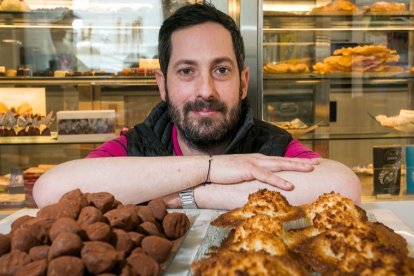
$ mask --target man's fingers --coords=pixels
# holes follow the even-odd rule
[[[253,175],[254,179],[256,179],[264,183],[280,188],[280,189],[289,191],[294,189],[294,185],[291,183],[278,176],[267,170],[259,169]]]
[[[318,160],[309,159],[291,158],[283,158],[277,157],[279,158],[271,158],[263,160],[257,162],[256,165],[263,168],[266,168],[274,172],[286,170],[297,171],[311,171],[315,168],[313,167],[318,164]]]

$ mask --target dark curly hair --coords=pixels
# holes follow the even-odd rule
[[[158,39],[158,53],[161,71],[163,72],[165,78],[167,78],[167,71],[170,59],[172,49],[171,40],[172,33],[177,30],[190,26],[201,24],[207,22],[213,22],[221,25],[229,31],[232,37],[233,47],[236,56],[239,72],[241,73],[244,67],[245,53],[243,39],[239,29],[234,21],[231,17],[215,8],[212,4],[206,3],[202,4],[193,4],[184,6],[180,8],[172,15],[164,21],[160,29]]]

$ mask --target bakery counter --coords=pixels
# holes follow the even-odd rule
[[[189,268],[189,264],[194,260],[198,258],[205,249],[206,245],[210,245],[216,237],[210,225],[211,221],[224,211],[201,209],[199,210],[187,210],[189,216],[193,218],[192,226],[186,236],[173,260],[167,268],[165,275],[191,275]],[[412,201],[384,202],[363,203],[362,207],[367,210],[371,217],[393,229],[407,240],[410,253],[410,256],[414,257],[414,222],[409,211],[414,209],[414,200]],[[35,215],[38,209],[21,209],[0,221],[0,233],[7,233],[10,229],[11,222],[18,217],[25,215]]]

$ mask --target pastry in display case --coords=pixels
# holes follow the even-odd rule
[[[263,102],[259,116],[276,125],[285,125],[295,138],[299,138],[325,157],[340,161],[351,168],[373,164],[373,148],[377,146],[407,145],[413,143],[412,121],[410,115],[414,108],[414,83],[413,79],[414,47],[413,2],[407,0],[395,1],[355,0],[305,1],[287,3],[283,1],[263,1],[263,32],[257,37],[262,39],[253,49],[257,49],[262,57],[262,62],[257,64],[260,82],[257,89],[264,88],[258,102]],[[306,126],[318,125],[313,131],[298,134],[286,123],[298,121],[304,122]],[[373,195],[373,178],[364,176],[360,178],[363,185],[364,197]],[[299,74],[292,69],[298,63],[305,68]],[[399,196],[407,195],[403,184]]]

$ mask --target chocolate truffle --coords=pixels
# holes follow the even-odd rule
[[[142,241],[145,236],[144,234],[136,232],[128,232],[128,234],[133,242],[134,242],[135,246],[135,247],[140,246]]]
[[[9,236],[5,235],[0,233],[0,256],[9,252],[11,248],[11,242]]]
[[[34,261],[48,258],[48,254],[50,247],[49,245],[40,245],[42,246],[37,246],[33,247],[29,250],[29,254],[30,258]]]
[[[78,235],[82,234],[81,233],[81,229],[79,225],[74,219],[67,217],[62,217],[64,218],[60,218],[54,222],[49,232],[49,236],[51,241],[53,241],[60,233],[65,232],[69,232]]]
[[[91,241],[102,241],[107,242],[110,240],[112,232],[111,228],[108,224],[101,222],[98,222],[87,225],[84,230],[85,230],[87,239]]]
[[[162,221],[163,219],[167,214],[167,208],[163,200],[164,199],[156,199],[150,201],[147,206],[150,208],[154,216],[158,221]]]
[[[25,228],[30,229],[32,235],[36,237],[36,238],[41,244],[45,244],[49,243],[49,232],[51,227],[55,221],[54,219],[48,218],[37,217],[33,219],[31,219],[22,224],[20,228]]]
[[[24,216],[18,218],[14,221],[12,222],[11,226],[12,232],[17,229],[23,224],[29,220],[33,219],[34,217],[28,215],[24,215]]]
[[[41,259],[43,260],[38,260],[28,264],[24,266],[17,270],[16,274],[13,276],[28,276],[26,275],[35,276],[41,276],[46,275],[47,267],[47,260],[45,259]]]
[[[83,229],[88,225],[97,222],[103,222],[104,220],[104,216],[103,216],[101,211],[95,207],[91,206],[87,206],[82,209],[80,213],[77,221],[81,228]]]
[[[56,219],[63,217],[69,217],[74,219],[78,219],[77,218],[81,209],[81,207],[80,203],[73,201],[63,201],[58,203],[57,203],[41,208],[37,214],[39,218],[40,217]]]
[[[97,193],[91,193],[87,195],[87,199],[90,205],[94,206],[100,210],[104,213],[114,208],[114,196],[111,194],[107,192],[101,192]]]
[[[170,239],[176,239],[182,236],[186,233],[190,226],[190,222],[186,214],[182,213],[174,212],[175,213],[170,213],[166,215],[163,221],[163,227],[165,235]]]
[[[89,205],[89,203],[86,197],[87,196],[81,193],[80,189],[75,189],[66,193],[60,198],[59,202],[71,201],[78,202],[81,208],[83,208]]]
[[[112,234],[111,243],[114,246],[116,250],[124,252],[124,256],[127,256],[135,247],[135,245],[132,240],[128,233],[121,229],[114,229]]]
[[[15,250],[0,257],[0,275],[14,275],[18,269],[24,266],[29,263],[31,261],[29,256],[27,253],[17,250]]]
[[[85,264],[88,271],[93,274],[98,274],[108,272],[115,266],[116,262],[122,258],[122,253],[116,251],[114,247],[107,243],[98,241],[93,241],[89,242],[86,242],[84,246],[81,251],[82,260]]]
[[[82,247],[82,241],[78,235],[68,232],[62,232],[56,237],[51,245],[48,255],[48,259],[50,260],[57,257],[61,256],[66,255],[78,256],[80,251]]]
[[[81,259],[77,257],[69,256],[61,256],[63,257],[56,258],[49,262],[47,273],[48,276],[61,276],[65,275],[78,276],[83,276],[84,274],[84,265]]]
[[[19,250],[27,253],[33,246],[41,245],[41,243],[37,240],[35,236],[33,236],[31,230],[28,228],[19,228],[14,232],[12,237],[11,240],[11,249],[14,250]]]
[[[155,217],[151,208],[147,206],[139,206],[139,208],[137,214],[141,219],[144,222],[148,221],[150,222],[154,222],[156,221]]]
[[[142,241],[142,248],[144,251],[146,253],[160,263],[161,263],[168,259],[169,256],[171,252],[173,246],[172,242],[164,238],[157,236],[146,236]]]
[[[163,235],[159,230],[155,223],[147,221],[139,225],[138,230],[140,232],[147,235],[152,235],[163,236]]]
[[[144,253],[133,253],[135,254],[131,254],[127,259],[127,262],[131,267],[134,273],[141,276],[151,276],[160,275],[161,270],[160,266],[156,260]]]
[[[124,206],[123,207],[111,210],[105,213],[104,216],[108,219],[109,223],[113,228],[117,228],[122,229],[126,231],[130,231],[135,229],[136,228],[139,221],[139,220],[133,208],[132,208]]]

